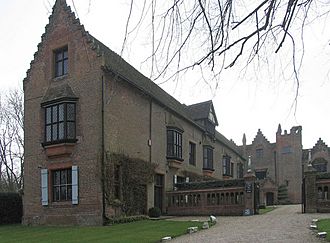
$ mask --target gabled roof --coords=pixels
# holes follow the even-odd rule
[[[214,124],[217,126],[218,125],[218,121],[215,113],[212,100],[211,100],[195,104],[188,106],[188,110],[189,110],[191,116],[194,120],[209,119],[209,116],[211,112],[215,120]]]
[[[54,17],[61,8],[68,13],[68,21],[82,31],[82,38],[86,38],[89,47],[96,52],[98,56],[103,58],[104,62],[102,68],[106,72],[110,72],[146,94],[166,108],[170,110],[177,115],[193,124],[203,131],[204,129],[201,125],[194,121],[195,117],[187,107],[179,102],[148,78],[143,75],[116,53],[111,50],[101,42],[87,32],[76,17],[67,4],[65,0],[56,0],[52,14],[49,18],[49,23],[45,28],[45,32],[42,36],[42,40],[38,46],[38,50],[35,54],[36,57],[46,38],[49,31],[52,27],[54,22]],[[76,98],[70,87],[54,87],[55,90],[48,90],[44,98],[43,103],[47,102],[54,94],[58,98],[69,97]],[[216,120],[215,112],[212,101],[205,102],[193,105],[190,107],[196,107],[196,111],[195,116],[197,114],[208,117],[210,111],[213,112]],[[238,155],[242,157],[237,147],[231,142],[218,132],[216,132],[216,139],[221,143],[226,146]],[[26,81],[29,76],[29,69],[28,71]],[[202,111],[202,107],[206,109],[206,111]],[[31,65],[34,64],[32,60]]]
[[[258,129],[258,131],[253,141],[252,140],[252,144],[254,144],[260,142],[264,143],[265,142],[269,144],[270,144],[270,143],[266,137],[264,135],[260,129]]]
[[[95,38],[89,34],[89,36],[92,40],[91,41],[97,48],[98,52],[104,57],[104,70],[112,72],[115,75],[124,80],[136,88],[147,94],[163,105],[167,107],[179,115],[194,123],[188,111],[183,104],[179,102],[174,98],[153,82],[138,71],[121,57]],[[200,125],[197,126],[201,127]]]
[[[109,71],[123,79],[129,83],[143,92],[149,95],[157,101],[171,110],[175,112],[175,113],[201,129],[201,130],[205,130],[202,126],[195,122],[197,117],[207,117],[211,109],[215,116],[215,112],[212,101],[208,101],[200,103],[195,104],[190,106],[186,106],[178,101],[153,82],[138,71],[121,57],[95,38],[93,36],[89,35],[93,40],[94,45],[97,45],[97,50],[104,56],[105,62],[104,67],[105,71]],[[216,131],[216,139],[222,144],[244,159],[239,150],[237,146],[226,138],[223,135]],[[196,108],[195,116],[191,113]],[[217,118],[215,117],[216,121],[216,125],[218,125]]]
[[[43,33],[41,37],[41,41],[37,46],[37,50],[34,54],[33,58],[30,63],[30,68],[26,71],[26,76],[23,81],[23,87],[24,89],[25,82],[29,80],[30,76],[30,72],[35,61],[38,58],[40,50],[43,48],[43,44],[46,39],[48,38],[48,34],[52,29],[55,25],[56,20],[58,16],[57,15],[61,9],[62,10],[65,11],[67,15],[66,21],[67,21],[73,26],[77,29],[81,30],[83,36],[86,32],[83,25],[81,25],[79,20],[71,10],[70,6],[67,5],[66,0],[56,0],[52,10],[52,14],[49,17],[49,22],[45,27],[45,32]]]
[[[312,150],[315,151],[326,151],[328,150],[328,146],[326,144],[320,137],[317,142],[313,147]]]

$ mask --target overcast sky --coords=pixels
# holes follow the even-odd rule
[[[258,72],[268,71],[263,75],[256,77],[251,70],[245,73],[241,71],[245,63],[239,63],[235,68],[228,70],[221,75],[219,87],[211,90],[201,79],[197,69],[189,75],[178,82],[168,82],[160,86],[176,98],[180,102],[188,105],[212,99],[214,104],[219,124],[217,130],[241,146],[243,133],[246,133],[248,143],[252,142],[259,128],[270,142],[275,142],[275,135],[279,122],[282,126],[282,130],[289,130],[293,126],[301,125],[303,129],[303,148],[311,148],[320,136],[328,145],[330,141],[330,83],[329,79],[330,63],[330,26],[321,23],[315,27],[307,28],[305,40],[305,55],[300,74],[300,88],[296,113],[291,107],[296,93],[295,85],[290,77],[286,78],[280,75],[270,75],[280,70],[268,70],[274,67],[261,67]],[[49,16],[54,0],[0,0],[0,77],[1,91],[13,88],[22,87],[22,82],[39,43]],[[128,0],[92,0],[90,7],[88,0],[77,0],[75,4],[81,22],[89,32],[115,52],[120,53],[124,36],[125,24],[129,9]],[[135,42],[131,38],[122,56],[145,75],[149,77],[149,68],[142,63],[150,51],[147,38]],[[67,0],[68,4],[72,6],[72,0]],[[140,29],[141,35],[146,30]]]

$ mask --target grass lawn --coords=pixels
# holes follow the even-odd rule
[[[327,241],[330,241],[330,219],[322,219],[317,222],[317,228],[319,232],[323,231],[327,232],[327,238],[326,236]]]
[[[264,214],[274,210],[275,209],[277,208],[273,206],[268,206],[264,209],[259,209],[259,214]]]
[[[110,226],[98,227],[33,227],[17,225],[7,226],[0,226],[0,243],[11,242],[80,242],[157,242],[162,238],[166,236],[171,236],[172,238],[186,233],[187,228],[193,226],[198,226],[200,230],[203,222],[193,222],[161,220],[154,221],[152,220],[141,221],[123,224],[118,224]]]

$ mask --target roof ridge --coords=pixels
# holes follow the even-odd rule
[[[204,104],[208,103],[212,103],[213,105],[213,101],[212,100],[209,100],[205,101],[193,104],[187,106],[188,108],[191,107]]]

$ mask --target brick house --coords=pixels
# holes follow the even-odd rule
[[[293,203],[302,203],[302,187],[303,173],[309,171],[308,164],[313,167],[315,171],[322,172],[330,172],[330,150],[320,138],[312,149],[303,149],[302,142],[302,127],[298,126],[292,127],[288,133],[287,130],[282,131],[280,124],[276,133],[276,142],[270,143],[259,128],[257,134],[251,144],[246,144],[246,138],[244,134],[243,139],[243,144],[240,148],[245,157],[251,156],[252,167],[255,172],[256,177],[260,185],[260,204],[271,205],[278,202],[278,188],[282,186],[286,187],[288,196],[288,202]]]
[[[120,154],[155,165],[153,181],[141,186],[146,190],[136,191],[135,194],[145,194],[144,213],[149,207],[157,206],[166,214],[166,203],[165,192],[173,190],[174,184],[181,181],[196,180],[201,178],[226,179],[242,178],[245,160],[237,146],[215,130],[218,123],[212,101],[208,101],[188,106],[181,104],[86,31],[64,0],[57,0],[33,59],[24,82],[25,132],[24,213],[23,224],[59,224],[102,225],[106,217],[116,215],[115,206],[107,204],[105,181],[112,179],[112,194],[119,203],[123,198],[123,177],[126,172],[116,165],[110,174],[104,174],[110,154]]]
[[[292,127],[289,134],[286,130],[282,133],[281,125],[279,125],[276,134],[276,143],[270,143],[260,129],[251,144],[247,145],[245,137],[244,136],[242,148],[244,156],[251,156],[252,166],[255,172],[257,180],[260,182],[260,204],[271,205],[278,202],[278,186],[285,186],[288,192],[287,194],[289,202],[294,203],[301,203],[301,186],[303,170],[302,172],[302,127],[300,126]]]

